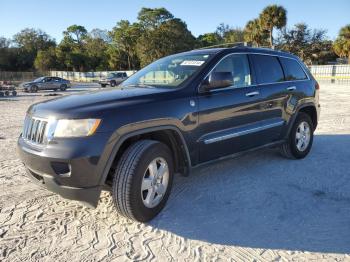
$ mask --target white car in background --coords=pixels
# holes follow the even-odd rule
[[[107,77],[100,80],[99,83],[102,86],[100,87],[105,87],[108,85],[110,85],[112,87],[114,87],[118,85],[122,82],[128,78],[127,73],[125,72],[117,72],[115,73],[109,73]]]

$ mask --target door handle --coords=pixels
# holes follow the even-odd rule
[[[286,88],[288,89],[286,90],[291,91],[296,90],[296,86],[291,86]]]
[[[253,91],[253,92],[246,93],[247,98],[248,97],[252,97],[256,95],[257,95],[261,94],[257,91]]]

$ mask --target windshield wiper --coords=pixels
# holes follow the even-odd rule
[[[130,85],[122,86],[120,87],[123,88],[134,87],[149,88],[156,88],[153,86],[142,84],[128,84]]]

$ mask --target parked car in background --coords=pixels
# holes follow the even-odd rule
[[[109,73],[107,77],[100,80],[99,83],[102,86],[100,87],[105,87],[108,85],[110,85],[112,87],[119,85],[122,82],[128,78],[126,72],[118,72],[116,73]]]
[[[40,77],[31,82],[24,83],[23,86],[24,87],[24,91],[29,92],[36,92],[40,90],[52,90],[56,91],[58,90],[65,91],[66,89],[71,87],[71,84],[69,80],[63,79],[59,77],[54,77],[46,76],[44,77]]]

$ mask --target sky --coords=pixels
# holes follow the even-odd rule
[[[341,27],[350,24],[350,0],[335,0],[331,1],[321,0],[289,0],[279,1],[257,0],[168,0],[100,0],[96,1],[80,0],[61,0],[57,1],[43,0],[0,0],[0,35],[9,38],[24,28],[35,28],[43,30],[58,41],[62,40],[62,33],[69,25],[76,24],[85,26],[88,31],[97,28],[111,30],[120,19],[126,19],[132,22],[136,21],[137,14],[142,7],[165,7],[176,17],[180,18],[186,22],[189,30],[196,36],[209,32],[213,32],[220,23],[228,24],[233,27],[244,27],[247,21],[257,17],[263,8],[270,4],[276,4],[283,5],[287,10],[287,27],[292,27],[295,23],[305,22],[312,28],[327,29],[327,36],[331,39],[335,39]]]

